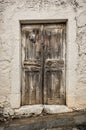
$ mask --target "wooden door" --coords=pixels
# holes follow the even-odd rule
[[[42,102],[42,75],[41,77],[42,69],[42,52],[41,52],[42,50],[40,45],[41,39],[41,32],[42,26],[40,25],[27,25],[29,26],[25,25],[27,26],[22,26],[22,105],[33,104],[41,104]]]
[[[44,45],[45,43],[44,54],[45,56],[44,57],[45,61],[44,66],[44,104],[58,104],[62,105],[60,104],[65,104],[65,27],[66,26],[57,24],[55,25],[45,25],[44,27],[45,37],[45,41]]]
[[[22,26],[22,105],[33,104],[65,104],[65,25],[61,24],[62,25],[56,24],[46,24],[42,25],[26,25]]]

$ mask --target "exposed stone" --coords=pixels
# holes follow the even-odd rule
[[[67,107],[63,105],[51,105],[53,106],[49,105],[44,105],[44,111],[49,114],[62,113],[68,112],[72,112],[72,109],[70,109]]]
[[[40,115],[41,114],[43,109],[43,105],[30,105],[32,106],[28,105],[30,106],[23,106],[20,108],[15,110],[15,115],[19,117],[25,117],[26,116],[27,117],[36,115]]]
[[[0,107],[3,108],[4,106],[5,100],[6,102],[6,97],[5,96],[1,96],[0,103]]]
[[[3,116],[6,117],[10,117],[11,115],[11,118],[14,114],[14,110],[8,107],[8,108],[5,107],[3,111]]]
[[[76,12],[77,8],[81,7],[80,6],[78,2],[78,0],[71,0],[73,1],[69,0],[70,2],[70,3]]]

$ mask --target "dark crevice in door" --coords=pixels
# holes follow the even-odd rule
[[[44,51],[44,36],[43,31],[42,29],[41,37],[41,41],[42,53],[42,104],[44,104],[44,66],[45,62]]]
[[[42,63],[43,61],[42,66],[42,104],[44,104],[44,55],[43,53],[42,58]],[[42,45],[43,51],[42,52],[44,53],[44,45],[43,47]]]

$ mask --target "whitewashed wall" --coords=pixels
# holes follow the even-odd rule
[[[67,52],[66,61],[67,65],[66,70],[66,106],[65,110],[66,112],[71,108],[72,110],[77,109],[85,109],[86,107],[86,0],[23,0],[0,0],[0,107],[3,108],[4,112],[4,116],[10,114],[10,115],[14,115],[14,113],[18,114],[19,110],[22,111],[25,109],[25,112],[27,109],[27,114],[31,110],[33,109],[29,107],[30,106],[24,107],[21,108],[20,102],[21,104],[21,32],[20,21],[25,20],[45,20],[50,19],[54,20],[54,19],[62,21],[62,20],[67,19],[66,41],[67,45]],[[49,106],[45,106],[46,110],[53,113],[55,109],[58,114],[59,108],[61,110],[62,106],[57,106],[53,106],[52,110],[47,108]],[[38,106],[40,107],[36,106],[35,114],[38,110],[39,115],[44,108],[44,106],[40,105]],[[64,108],[59,112],[63,112],[65,106],[62,107]],[[34,109],[32,112],[33,113]]]

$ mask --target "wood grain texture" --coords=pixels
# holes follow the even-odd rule
[[[24,75],[23,78],[22,83],[23,81],[22,86],[22,105],[35,104],[40,104],[42,103],[42,99],[41,94],[42,96],[42,92],[41,89],[42,91],[41,73],[42,69],[41,71],[42,65],[41,57],[40,42],[40,29],[42,29],[38,26],[30,26],[26,27],[28,26],[24,27],[23,26],[22,30],[25,35],[25,39],[27,40],[23,40],[23,43],[22,44],[26,45],[25,46],[23,50],[25,56],[23,56],[23,60],[22,64],[23,74]]]
[[[46,34],[45,39],[45,59],[44,76],[44,104],[65,104],[65,91],[63,87],[64,85],[64,81],[63,74],[65,71],[65,64],[64,64],[65,62],[63,58],[65,53],[62,53],[65,51],[62,49],[65,49],[63,43],[63,25],[62,27],[58,25],[59,26],[55,25],[53,25],[51,26],[47,25],[43,28],[45,28],[45,36]]]
[[[22,26],[22,105],[33,104],[65,104],[65,25],[61,24],[46,24],[42,25],[28,25]]]

